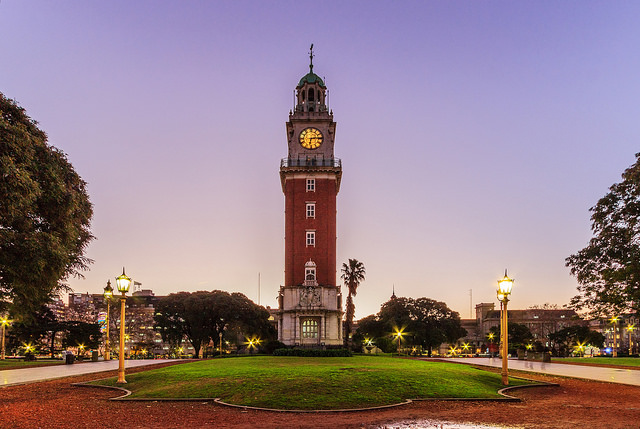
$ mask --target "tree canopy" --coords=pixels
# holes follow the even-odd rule
[[[414,298],[394,297],[382,305],[378,314],[369,316],[360,320],[358,330],[363,336],[375,338],[377,343],[384,346],[389,344],[388,338],[396,330],[401,331],[411,338],[412,345],[419,345],[426,349],[430,356],[433,349],[446,342],[453,343],[467,333],[461,326],[459,314],[448,308],[445,303],[426,298]]]
[[[515,350],[524,348],[533,342],[534,337],[527,325],[514,322],[508,322],[508,344],[510,352],[515,352]],[[501,326],[493,326],[489,332],[493,333],[495,338],[501,338]]]
[[[86,247],[93,237],[90,231],[92,208],[86,188],[86,184],[75,171],[63,152],[48,144],[46,135],[26,113],[24,109],[0,93],[0,311],[8,309],[17,319],[28,318],[55,294],[66,289],[65,280],[72,276],[80,276],[91,262],[84,254]]]
[[[599,348],[603,346],[605,340],[605,336],[599,332],[591,330],[586,326],[569,326],[548,335],[552,345],[552,349],[556,355],[563,356],[568,356],[571,351],[576,351],[576,347],[581,345],[585,346],[588,345]]]
[[[608,193],[598,201],[596,205],[590,209],[593,236],[586,247],[566,259],[566,265],[579,282],[578,293],[570,302],[574,308],[587,310],[594,315],[604,315],[612,313],[629,312],[640,313],[640,152],[636,155],[636,162],[622,173],[622,181],[611,186]]]
[[[46,345],[51,356],[55,356],[56,350],[56,337],[57,333],[62,333],[62,348],[74,348],[82,345],[87,350],[98,348],[102,339],[99,323],[88,323],[80,321],[60,321],[48,306],[42,305],[32,316],[28,321],[17,321],[10,328],[7,335],[7,345],[9,350],[18,351],[27,344],[31,345],[38,351],[44,351]]]
[[[273,328],[268,321],[269,313],[264,307],[258,306],[241,293],[230,293],[223,291],[217,291],[181,292],[169,295],[160,299],[156,308],[155,323],[155,329],[160,332],[163,340],[177,347],[185,337],[193,346],[197,356],[202,346],[210,341],[219,342],[219,335],[223,333],[223,338],[234,342],[238,336],[257,337],[268,339],[274,335]]]

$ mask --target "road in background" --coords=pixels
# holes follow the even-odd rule
[[[640,386],[640,370],[602,367],[556,363],[548,363],[536,361],[509,359],[509,368],[512,369],[540,373],[577,378],[607,382]],[[503,361],[499,358],[448,358],[443,360],[450,362],[496,367],[501,367]]]

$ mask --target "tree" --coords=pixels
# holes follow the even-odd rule
[[[68,321],[64,323],[65,335],[63,339],[63,347],[76,347],[83,346],[86,350],[99,348],[102,336],[99,323],[88,323],[80,321]]]
[[[55,350],[56,336],[58,332],[63,332],[66,327],[64,321],[59,321],[51,309],[47,306],[43,306],[34,319],[32,325],[36,326],[42,332],[48,334],[49,346],[49,352],[52,359],[55,355]]]
[[[409,299],[409,308],[410,316],[412,321],[410,329],[414,336],[416,342],[428,350],[428,356],[432,356],[432,349],[438,347],[443,343],[454,343],[460,338],[466,336],[466,330],[461,327],[460,317],[458,313],[452,310],[443,302],[436,301],[428,298],[419,298],[414,300]]]
[[[637,153],[635,164],[624,171],[621,182],[611,186],[608,193],[591,208],[591,216],[593,236],[586,247],[566,259],[566,265],[579,282],[578,293],[570,302],[575,309],[586,309],[594,316],[625,312],[640,313],[640,153]]]
[[[530,330],[526,325],[513,322],[508,322],[508,330],[509,340],[508,345],[511,352],[524,347],[532,341],[533,335]],[[498,325],[490,329],[490,332],[494,333],[495,338],[501,338],[501,329]]]
[[[32,314],[30,318],[26,320],[25,319],[14,322],[7,341],[10,349],[19,349],[27,344],[32,345],[36,351],[40,351],[45,343],[47,334],[51,330],[59,331],[59,327],[53,328],[51,327],[58,324],[50,309],[44,305]],[[50,347],[53,351],[53,340],[47,341]]]
[[[410,305],[409,301],[410,299],[402,297],[394,297],[382,304],[381,308],[378,314],[378,318],[385,326],[387,333],[393,330],[401,330],[408,327],[411,321],[411,317],[409,309]]]
[[[221,334],[226,338],[233,341],[239,336],[259,337],[264,340],[270,340],[275,333],[273,328],[268,321],[269,313],[264,307],[258,306],[241,293],[230,294],[224,291],[215,290],[211,292],[204,291],[194,292],[181,292],[164,297],[159,300],[154,318],[155,322],[154,328],[160,332],[163,340],[177,347],[184,337],[191,343],[197,357],[202,346],[210,341],[218,342]]]
[[[96,323],[87,323],[79,321],[59,321],[51,309],[46,306],[41,306],[30,318],[15,322],[11,334],[10,342],[13,348],[20,348],[26,344],[30,344],[34,347],[36,351],[44,351],[47,347],[51,358],[55,356],[56,337],[58,333],[62,333],[62,347],[76,347],[82,344],[87,349],[93,349],[98,348],[102,339],[102,334],[100,330],[100,325]]]
[[[374,338],[377,345],[386,352],[390,351],[391,343],[388,338],[395,331],[402,331],[411,336],[415,345],[419,345],[428,350],[430,357],[434,348],[445,342],[453,343],[462,337],[466,335],[466,331],[461,327],[460,318],[458,313],[448,308],[445,303],[426,298],[415,299],[402,297],[393,297],[382,305],[378,314],[365,317],[359,321],[358,332],[367,338]]]
[[[163,341],[169,344],[172,348],[176,349],[180,347],[185,336],[183,325],[185,322],[182,316],[184,313],[183,299],[179,295],[187,293],[181,292],[177,294],[171,294],[160,299],[156,305],[156,312],[154,316],[154,329],[160,333]]]
[[[0,304],[17,319],[28,318],[54,295],[68,288],[63,281],[72,276],[80,276],[92,261],[84,256],[84,251],[93,237],[90,231],[92,208],[86,188],[86,184],[74,170],[63,152],[49,145],[46,134],[37,127],[37,123],[26,115],[25,110],[0,93]]]
[[[344,341],[345,347],[350,348],[350,337],[355,311],[355,306],[353,302],[353,298],[357,293],[357,289],[361,282],[365,280],[365,268],[362,262],[355,259],[349,259],[348,263],[343,263],[341,271],[342,271],[341,279],[343,279],[344,283],[348,290],[348,295],[346,301],[346,306],[344,330],[345,330]]]
[[[549,340],[552,344],[552,348],[556,355],[561,356],[568,356],[572,348],[581,345],[589,345],[600,348],[604,344],[605,338],[603,334],[596,331],[591,330],[586,326],[569,326],[548,335]]]

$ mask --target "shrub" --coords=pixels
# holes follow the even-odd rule
[[[265,344],[263,348],[265,353],[269,354],[273,354],[276,350],[281,349],[286,347],[287,346],[283,343],[279,341],[275,340],[270,340]]]
[[[279,348],[281,349],[276,349],[273,353],[274,356],[287,356],[310,357],[351,357],[353,353],[349,350],[340,348],[341,349],[297,349]]]

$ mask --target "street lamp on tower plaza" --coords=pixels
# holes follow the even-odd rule
[[[117,383],[123,384],[126,383],[125,377],[124,354],[125,320],[125,309],[126,293],[128,292],[131,280],[125,273],[124,266],[122,275],[116,277],[116,282],[118,291],[121,292],[121,302],[120,331],[119,354],[119,366]]]
[[[110,350],[109,325],[110,301],[113,296],[113,289],[111,286],[109,279],[106,286],[104,289],[104,293],[103,295],[107,304],[107,310],[105,319],[106,331],[105,350],[104,354],[104,358],[106,361],[110,360]]]
[[[498,281],[497,297],[501,304],[502,311],[501,324],[502,348],[501,354],[502,356],[502,369],[501,373],[502,379],[502,384],[506,386],[508,385],[508,362],[507,358],[508,354],[508,319],[507,306],[512,288],[514,280],[508,277],[506,268],[505,270],[505,274],[503,278]]]
[[[617,316],[613,316],[610,320],[613,326],[612,329],[612,336],[613,340],[612,347],[612,357],[617,357],[617,350],[618,342],[617,335],[618,337],[617,329],[617,325],[619,317]]]

